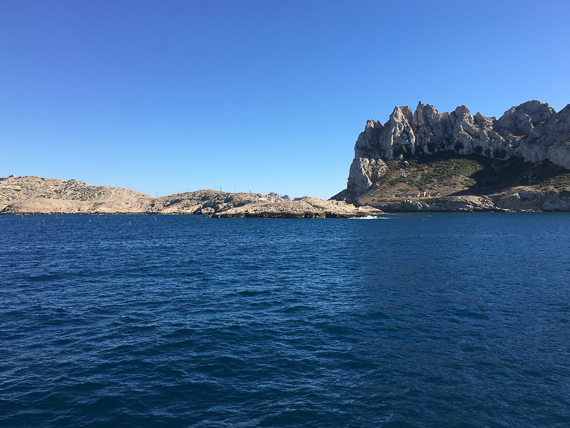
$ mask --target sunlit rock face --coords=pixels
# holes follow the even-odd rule
[[[452,113],[439,113],[434,106],[419,102],[414,113],[408,106],[395,107],[387,122],[383,125],[378,121],[368,120],[365,129],[359,136],[355,145],[355,157],[351,165],[346,190],[341,194],[349,200],[365,193],[387,170],[384,161],[421,153],[432,154],[442,151],[452,151],[462,154],[476,154],[493,158],[506,159],[517,155],[528,161],[536,163],[547,159],[556,165],[570,169],[570,104],[558,113],[547,104],[534,100],[509,109],[498,119],[478,113],[472,115],[469,109],[464,105],[457,107]]]

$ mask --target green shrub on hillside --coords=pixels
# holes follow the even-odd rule
[[[407,146],[403,145],[396,151],[396,156],[402,155],[404,158],[408,158],[412,157],[412,153],[410,149]]]

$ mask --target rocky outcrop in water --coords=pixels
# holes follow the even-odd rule
[[[368,120],[364,130],[359,136],[355,145],[355,156],[351,165],[346,190],[337,196],[351,200],[365,193],[387,170],[385,161],[423,153],[432,154],[442,151],[453,151],[459,154],[475,154],[497,159],[506,159],[517,156],[534,163],[546,160],[570,170],[570,104],[558,113],[547,104],[536,101],[529,101],[507,111],[498,119],[477,113],[473,116],[466,106],[460,106],[450,113],[439,113],[434,106],[419,102],[414,113],[408,106],[396,107],[385,124],[376,121]]]
[[[108,186],[94,186],[75,180],[64,180],[32,176],[18,177],[12,176],[0,179],[0,214],[198,214],[217,217],[310,218],[336,217],[340,218],[365,216],[377,212],[375,209],[350,205],[343,202],[329,201],[306,197],[292,201],[275,193],[268,195],[249,193],[233,193],[210,190],[205,190],[175,194],[158,198],[128,189]]]
[[[362,217],[374,214],[378,214],[382,211],[367,206],[359,207],[340,201],[323,200],[310,197],[303,197],[288,201],[285,200],[272,202],[254,202],[227,210],[214,213],[212,217],[271,218],[343,218]]]

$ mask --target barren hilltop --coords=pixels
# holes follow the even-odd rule
[[[305,197],[290,201],[277,196],[247,193],[232,193],[209,190],[181,193],[157,198],[128,189],[108,186],[95,186],[75,180],[65,180],[35,176],[11,177],[0,178],[0,214],[201,214],[216,217],[262,217],[317,218],[332,217],[339,218],[365,216],[378,211],[370,208],[361,208],[344,202],[319,200],[315,198]]]

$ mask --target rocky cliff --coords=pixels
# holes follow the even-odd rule
[[[355,145],[355,157],[350,167],[347,189],[335,196],[335,199],[346,199],[350,201],[372,189],[376,182],[388,172],[387,160],[404,159],[416,155],[452,152],[462,155],[476,155],[504,161],[517,157],[532,163],[548,161],[557,166],[570,169],[570,104],[558,113],[547,104],[536,101],[529,101],[507,111],[498,119],[478,113],[473,116],[466,106],[460,106],[450,113],[439,113],[433,106],[419,102],[414,113],[408,106],[395,108],[385,124],[369,119],[364,130],[359,136]]]

